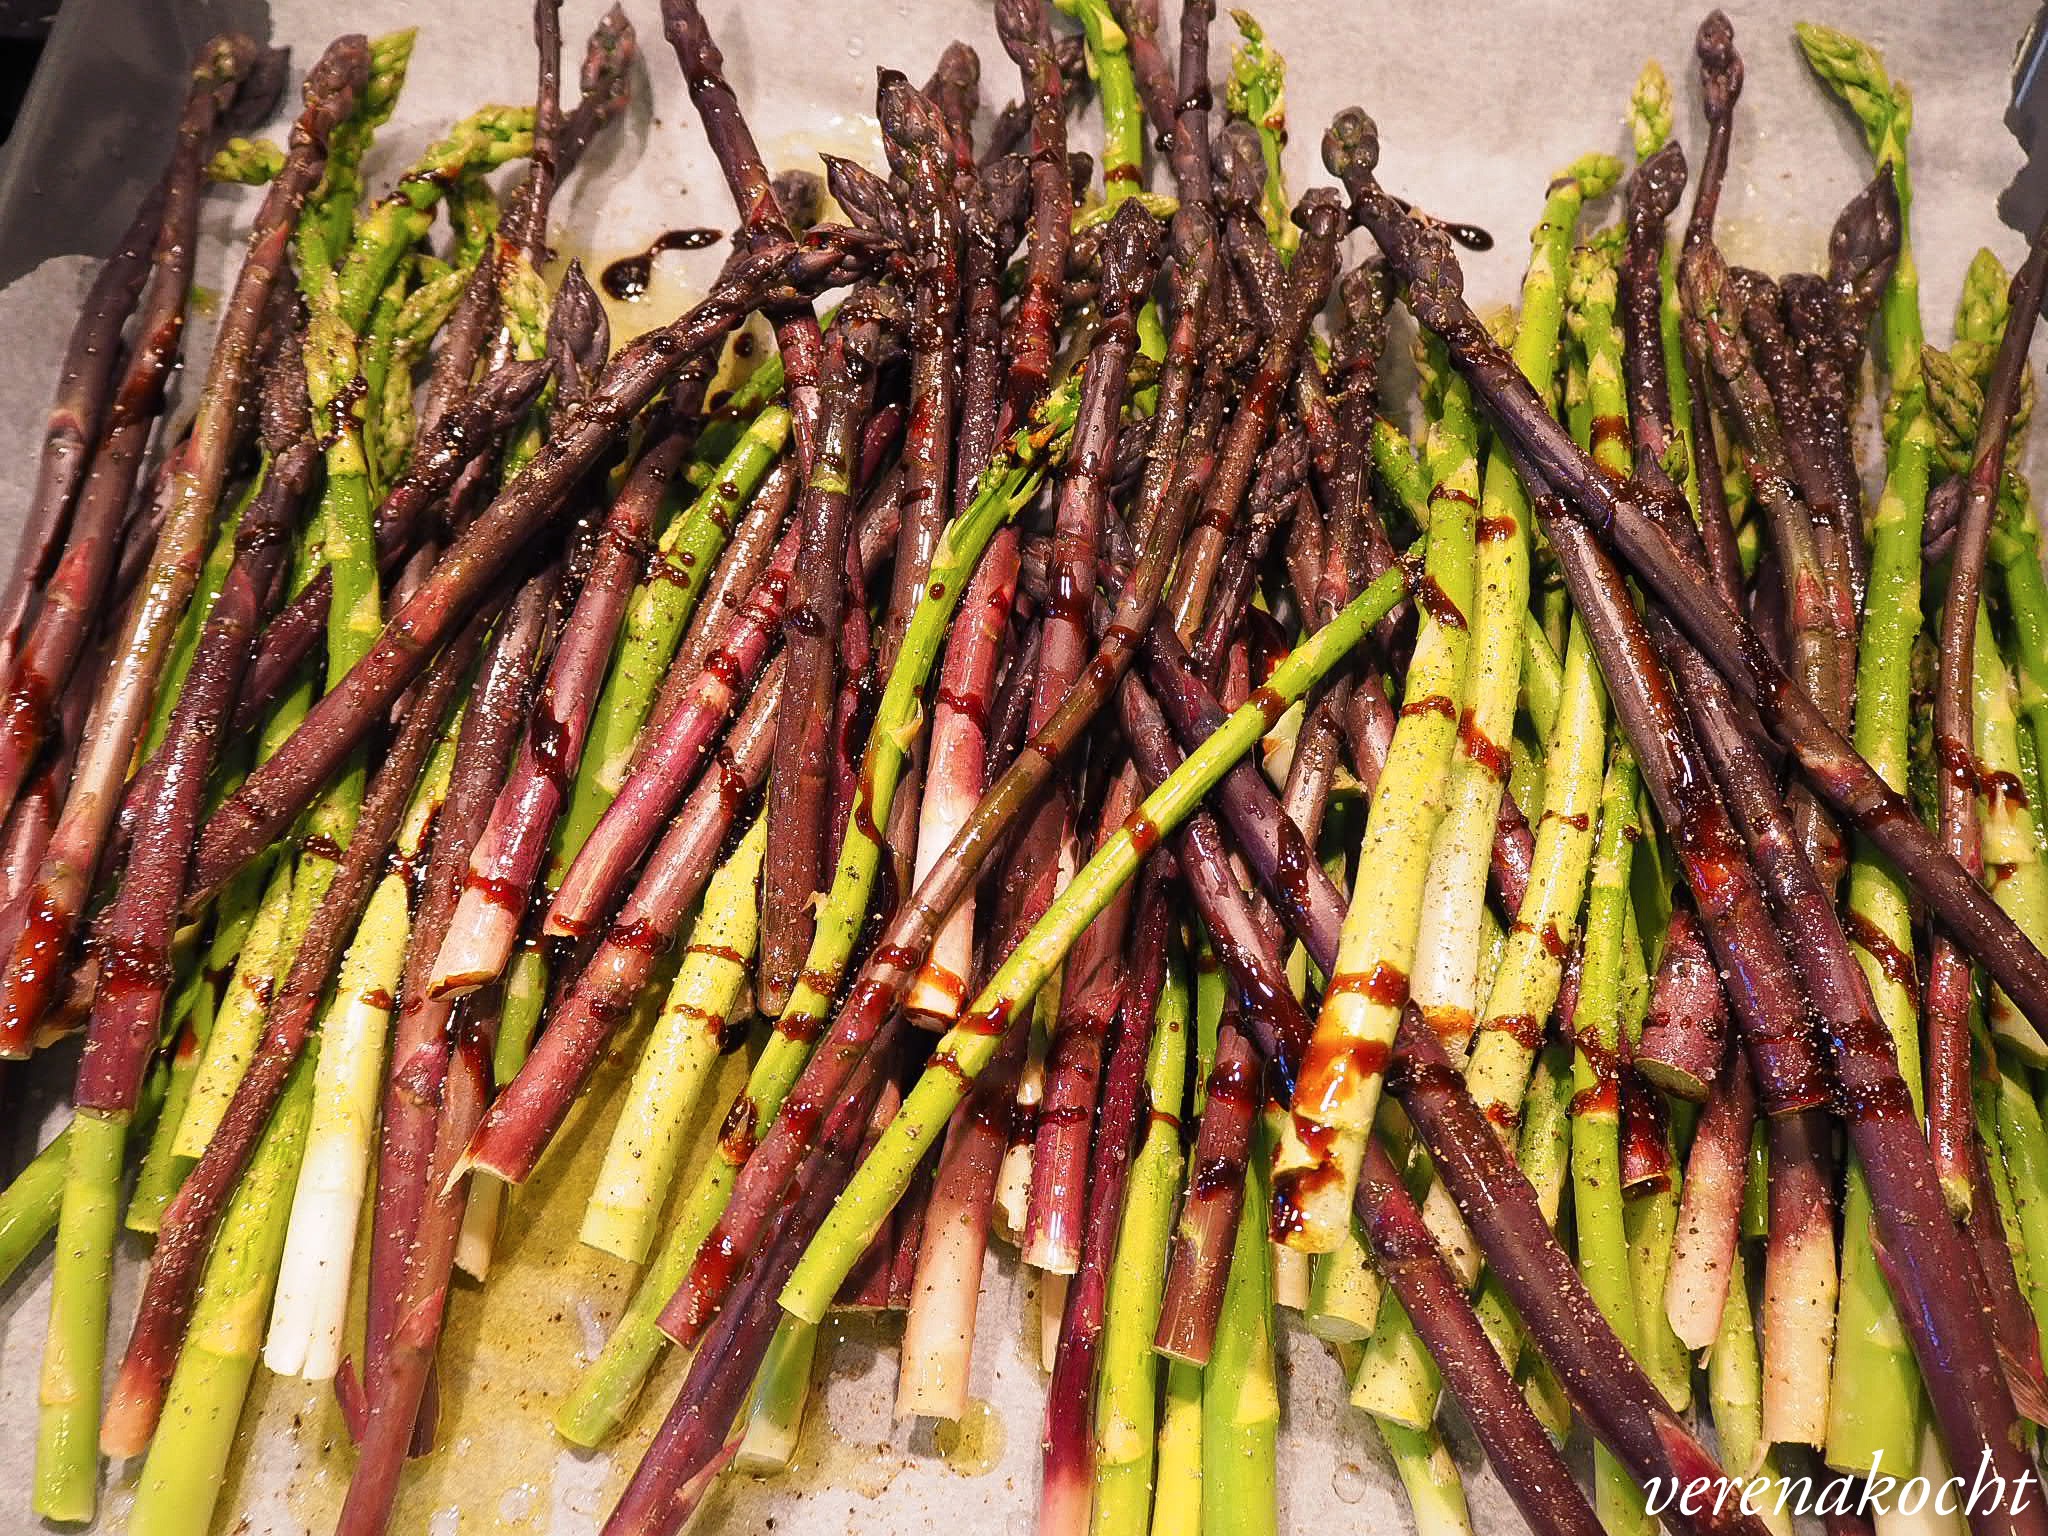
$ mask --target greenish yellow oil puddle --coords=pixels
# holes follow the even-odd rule
[[[1004,1447],[1004,1425],[990,1403],[980,1399],[970,1399],[961,1418],[954,1422],[941,1422],[935,1430],[935,1441],[945,1465],[957,1475],[972,1477],[987,1475],[1000,1464]]]

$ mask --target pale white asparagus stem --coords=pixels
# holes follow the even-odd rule
[[[344,961],[337,988],[310,1043],[315,1058],[312,1118],[295,1190],[264,1355],[265,1364],[277,1374],[327,1381],[338,1369],[357,1225],[364,1194],[382,1076],[383,1053],[409,929],[404,878],[387,874],[371,897],[361,928]]]
[[[1032,1132],[1045,1087],[1045,1055],[1060,990],[1061,975],[1056,971],[1034,1004],[1025,1061],[1020,1071],[1014,1102],[1012,1134],[1001,1163],[995,1191],[993,1230],[1014,1247],[1020,1247],[1026,1219],[1034,1143]]]
[[[458,710],[444,726],[399,828],[393,865],[375,888],[342,965],[339,978],[309,1047],[315,1054],[312,1114],[292,1206],[263,1360],[273,1373],[329,1380],[339,1367],[360,1216],[369,1174],[387,1039],[411,928],[409,871],[422,856],[423,846],[448,791],[461,718]]]
[[[727,1021],[744,986],[758,938],[756,890],[765,843],[765,816],[757,816],[731,857],[713,875],[679,969],[639,1059],[579,1231],[582,1242],[634,1263],[643,1261],[657,1229],[662,1208],[702,1091],[718,1058]]]
[[[1027,1057],[1021,1070],[1015,1101],[1018,1111],[1011,1143],[1004,1156],[996,1187],[994,1230],[1014,1246],[1020,1246],[1026,1224],[1034,1141],[1029,1129],[1035,1125],[1037,1107],[1044,1096],[1046,1051],[1059,1008],[1064,976],[1063,967],[1054,970],[1034,1000]],[[1054,901],[1065,890],[1077,866],[1076,844],[1071,832],[1063,836],[1058,850],[1054,886]]]
[[[503,1181],[480,1170],[472,1170],[462,1224],[458,1233],[454,1258],[455,1268],[480,1284],[488,1278],[500,1224],[507,1186]]]
[[[1311,1287],[1311,1256],[1274,1241],[1269,1259],[1272,1269],[1273,1299],[1276,1306],[1288,1308],[1298,1313],[1305,1311],[1309,1302]]]
[[[1954,1502],[1932,1498],[1919,1500],[1910,1512],[1904,1508],[1908,1492],[1903,1488],[1879,1506],[1872,1521],[1878,1536],[1962,1536],[1967,1527]],[[1926,1489],[1943,1490],[1954,1474],[1941,1442],[1938,1429],[1930,1417],[1922,1424],[1918,1460],[1913,1469],[1915,1484]],[[1936,1504],[1950,1502],[1950,1509],[1940,1510]]]
[[[1714,1342],[1737,1265],[1735,1253],[1739,1240],[1739,1209],[1750,1149],[1750,1130],[1755,1114],[1754,1090],[1745,1064],[1732,1058],[1696,1127],[1686,1169],[1676,1236],[1663,1290],[1664,1313],[1674,1333],[1690,1348],[1702,1350]]]
[[[1061,1273],[1041,1270],[1037,1272],[1038,1282],[1039,1362],[1041,1371],[1050,1374],[1056,1362],[1061,1319],[1064,1313],[1066,1298],[1072,1277]]]

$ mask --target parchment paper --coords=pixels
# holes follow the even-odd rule
[[[1452,5],[1411,0],[1265,0],[1259,17],[1289,62],[1290,186],[1307,185],[1321,129],[1336,108],[1358,101],[1381,123],[1385,182],[1440,215],[1480,223],[1497,236],[1492,254],[1466,258],[1469,291],[1484,304],[1512,298],[1549,173],[1589,148],[1625,152],[1624,102],[1642,62],[1658,56],[1679,86],[1679,133],[1695,163],[1702,138],[1689,51],[1696,8],[1554,0]],[[1873,40],[1915,90],[1913,231],[1930,338],[1946,342],[1958,279],[1980,243],[2016,265],[2024,244],[1992,211],[2020,156],[2001,124],[2011,51],[2029,16],[2026,3],[1758,3],[1730,5],[1748,70],[1720,227],[1730,258],[1776,272],[1820,264],[1831,219],[1869,172],[1857,131],[1808,76],[1789,29],[1803,17],[1840,23]],[[622,1442],[594,1455],[566,1451],[547,1426],[553,1404],[604,1336],[633,1282],[628,1268],[574,1241],[630,1055],[611,1061],[534,1182],[512,1202],[488,1288],[460,1288],[443,1351],[442,1448],[409,1471],[393,1529],[432,1536],[595,1532],[674,1392],[675,1362],[657,1377]],[[972,1421],[959,1436],[892,1421],[895,1323],[835,1324],[795,1471],[773,1482],[726,1478],[699,1529],[776,1533],[1027,1532],[1034,1528],[1040,1376],[1033,1290],[1006,1256],[989,1260],[974,1355]],[[811,165],[819,148],[877,161],[871,115],[874,68],[889,64],[922,81],[946,40],[963,36],[979,49],[989,109],[1017,94],[986,7],[968,0],[706,0],[734,82],[772,166]],[[594,267],[679,224],[730,225],[732,214],[649,0],[627,0],[647,62],[629,119],[604,138],[556,202],[554,243]],[[420,28],[409,85],[370,162],[373,187],[414,156],[445,123],[485,100],[528,101],[533,69],[526,1],[271,0],[272,38],[295,47],[295,81],[336,29]],[[1390,1467],[1320,1344],[1287,1329],[1280,1486],[1283,1530],[1401,1530],[1409,1519]],[[351,1458],[326,1386],[259,1375],[215,1528],[258,1536],[293,1536],[330,1527]],[[0,553],[12,552],[55,365],[91,264],[56,256],[0,292]],[[0,1295],[0,1530],[28,1530],[35,1394],[48,1291],[46,1254]],[[60,1050],[8,1087],[8,1170],[26,1158],[68,1087],[70,1061]],[[723,257],[715,250],[663,257],[647,301],[613,311],[615,337],[652,325],[683,308]],[[251,193],[210,194],[198,282],[214,295],[230,282]],[[1454,1417],[1454,1443],[1480,1531],[1521,1530],[1521,1524]],[[108,1370],[127,1335],[143,1249],[125,1237]],[[99,1530],[119,1530],[136,1467],[111,1467]],[[571,77],[598,0],[570,0],[564,19]],[[203,359],[211,326],[204,293],[187,356]],[[146,143],[107,151],[152,166],[162,151]],[[1226,15],[1215,29],[1219,78],[1233,34]],[[34,185],[8,218],[37,217]],[[1098,138],[1092,112],[1076,129],[1079,148]]]

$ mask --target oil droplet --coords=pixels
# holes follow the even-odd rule
[[[590,1454],[565,1449],[558,1453],[550,1482],[551,1504],[550,1530],[576,1528],[574,1523],[563,1518],[565,1514],[587,1517],[602,1517],[609,1505],[606,1494],[614,1459],[606,1453]]]
[[[979,1399],[970,1399],[961,1418],[955,1422],[940,1422],[935,1429],[935,1442],[948,1469],[961,1477],[979,1477],[993,1471],[1001,1459],[1003,1448],[1003,1428],[1001,1420],[989,1403]]]
[[[845,50],[848,56],[856,59],[862,57],[864,50],[864,39],[857,33],[848,35],[845,41]]]
[[[1362,1501],[1370,1487],[1370,1480],[1364,1469],[1357,1463],[1346,1461],[1338,1464],[1332,1475],[1332,1492],[1342,1503],[1356,1504]]]
[[[581,1351],[578,1357],[580,1362],[587,1362],[596,1358],[608,1336],[604,1316],[592,1298],[586,1296],[575,1298],[574,1310],[577,1323],[581,1333]]]
[[[499,1502],[500,1519],[507,1524],[525,1524],[536,1511],[538,1504],[538,1490],[530,1483],[522,1483],[504,1491]]]

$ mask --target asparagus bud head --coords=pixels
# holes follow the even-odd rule
[[[1628,199],[1629,217],[1634,228],[1653,228],[1662,224],[1675,212],[1688,179],[1688,166],[1679,141],[1671,140],[1642,160],[1629,183]]]
[[[1349,186],[1354,178],[1370,179],[1376,170],[1379,157],[1379,142],[1376,124],[1361,108],[1351,107],[1339,112],[1324,135],[1322,156],[1325,169]]]
[[[1853,335],[1860,338],[1880,300],[1899,258],[1902,236],[1902,221],[1895,172],[1887,162],[1840,214],[1830,234],[1828,280]],[[1972,290],[1969,276],[1965,276],[1964,303],[1968,304]]]
[[[1100,303],[1105,316],[1124,314],[1139,305],[1150,287],[1161,239],[1160,222],[1135,199],[1124,200],[1103,230],[1100,245],[1101,282]]]
[[[1673,97],[1669,79],[1659,61],[1652,59],[1646,62],[1631,93],[1628,115],[1633,150],[1639,161],[1648,161],[1669,142],[1673,126]]]
[[[1744,67],[1740,56],[1735,50],[1733,25],[1725,13],[1717,8],[1704,18],[1696,34],[1695,51],[1701,70],[1705,112],[1710,123],[1726,117],[1732,110],[1741,93],[1744,79]]]

